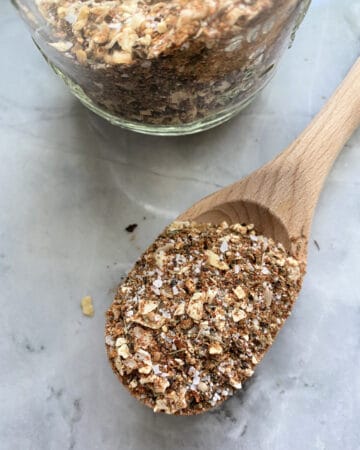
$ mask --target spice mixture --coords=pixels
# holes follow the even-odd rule
[[[216,225],[185,222],[173,222],[154,242],[135,265],[124,282],[119,288],[114,301],[107,313],[106,334],[106,347],[114,372],[135,397],[157,412],[185,415],[201,413],[219,404],[242,387],[242,383],[251,376],[288,316],[301,287],[304,267],[286,252],[282,245],[255,233],[253,225]]]
[[[98,107],[125,120],[156,125],[174,125],[190,123],[235,107],[248,99],[266,83],[283,47],[287,44],[295,22],[311,0],[102,0],[36,0],[39,11],[51,30],[48,44],[57,52],[56,63],[65,74],[82,87],[85,93]]]

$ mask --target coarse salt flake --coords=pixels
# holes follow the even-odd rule
[[[179,293],[179,288],[178,290],[177,286],[173,286],[172,289],[173,295],[178,295]]]
[[[228,244],[226,240],[223,240],[220,247],[220,251],[223,253],[227,252],[229,248]]]
[[[158,278],[159,279],[154,280],[153,282],[153,286],[156,288],[161,288],[163,284],[162,280]]]

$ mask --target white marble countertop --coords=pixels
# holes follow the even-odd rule
[[[212,413],[190,419],[157,415],[131,398],[114,377],[106,358],[103,341],[104,313],[112,299],[114,288],[141,252],[165,224],[195,200],[259,167],[292,141],[323,104],[360,52],[360,5],[358,0],[315,0],[292,48],[286,55],[273,82],[253,104],[230,123],[203,134],[182,138],[145,137],[111,127],[85,110],[47,66],[9,2],[0,1],[1,72],[0,77],[0,314],[0,450],[56,450],[60,449],[143,450],[241,449],[254,450],[360,449],[360,303],[359,276],[360,226],[360,132],[353,137],[336,163],[321,197],[312,231],[307,279],[293,314],[247,388]],[[94,318],[85,318],[78,305],[84,294],[93,296],[96,312]],[[140,225],[132,235],[123,230],[131,222]]]

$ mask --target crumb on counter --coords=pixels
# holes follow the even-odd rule
[[[128,233],[132,233],[138,226],[138,224],[129,224],[125,229]]]
[[[83,315],[90,317],[93,317],[94,315],[94,310],[93,301],[91,296],[86,296],[82,298],[81,303],[81,307]]]

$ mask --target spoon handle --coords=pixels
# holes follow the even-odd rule
[[[354,131],[360,124],[360,60],[359,58],[347,76],[324,107],[296,140],[276,158],[245,178],[212,194],[198,202],[179,217],[182,220],[195,219],[204,222],[212,222],[217,223],[225,218],[230,222],[252,221],[259,231],[282,243],[297,257],[305,260],[310,229],[315,207],[324,182],[337,156]]]
[[[343,81],[323,108],[308,126],[292,144],[276,158],[260,169],[248,179],[247,189],[254,193],[254,186],[248,186],[257,181],[261,184],[256,200],[266,206],[278,216],[288,231],[289,237],[296,247],[295,253],[306,254],[306,244],[310,230],[313,214],[324,182],[335,160],[349,138],[360,124],[360,57]]]
[[[294,163],[309,174],[306,177],[311,179],[311,185],[315,195],[320,193],[324,181],[338,155],[355,130],[360,124],[360,59],[359,57],[353,67],[323,108],[304,131],[300,135],[275,161],[280,160],[283,165],[285,163],[293,165]]]

